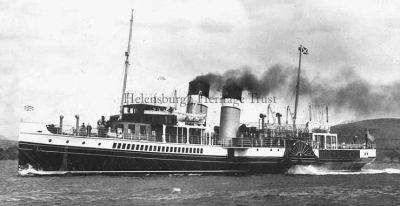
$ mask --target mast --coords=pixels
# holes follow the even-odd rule
[[[177,91],[175,88],[173,92],[174,98],[174,103],[175,101],[174,106],[174,110],[177,111],[178,105],[177,107],[178,102],[177,97]]]
[[[328,110],[328,105],[326,105],[326,121],[327,125],[329,121]]]
[[[130,26],[129,37],[127,50],[125,53],[126,58],[125,62],[124,77],[122,92],[120,108],[120,119],[122,118],[123,110],[124,97],[126,89],[127,80],[127,76],[129,65],[130,65],[129,60],[130,51],[131,47],[132,32],[133,16],[133,8],[131,14]]]
[[[298,47],[299,53],[299,58],[298,73],[297,77],[296,92],[295,105],[295,109],[293,117],[293,131],[297,130],[296,129],[297,109],[298,110],[299,93],[300,81],[301,64],[301,60],[302,54],[308,55],[308,51],[309,50],[301,45]]]

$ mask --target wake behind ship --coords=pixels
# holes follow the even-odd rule
[[[132,30],[132,18],[131,23],[128,47],[126,54],[125,70],[120,113],[106,118],[102,117],[94,128],[79,125],[79,115],[75,116],[77,124],[73,127],[65,126],[61,115],[59,124],[48,124],[21,122],[19,138],[19,172],[31,168],[37,171],[80,174],[115,173],[133,173],[137,174],[158,173],[285,173],[292,165],[313,165],[333,170],[359,170],[366,164],[373,161],[377,155],[372,143],[358,144],[350,144],[338,141],[337,134],[329,133],[329,127],[324,127],[311,125],[303,126],[296,124],[298,95],[296,95],[295,113],[291,114],[294,124],[282,123],[279,114],[275,123],[265,122],[266,115],[260,113],[258,125],[240,124],[242,88],[234,84],[228,84],[223,87],[220,114],[220,126],[211,128],[207,120],[210,83],[203,80],[195,80],[189,83],[186,113],[179,112],[174,108],[149,104],[134,104],[124,103],[127,73],[129,65],[130,42]],[[306,48],[299,46],[300,59]],[[301,81],[298,77],[297,90]]]

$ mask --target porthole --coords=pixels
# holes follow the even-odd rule
[[[67,140],[66,142],[68,145],[69,141],[69,140]]]
[[[269,150],[272,151],[272,149]]]
[[[52,142],[52,139],[47,140],[50,142]]]
[[[98,143],[98,146],[102,145],[100,144],[102,143]]]
[[[85,144],[85,141],[83,141],[82,144]]]
[[[279,151],[279,149],[276,150]]]

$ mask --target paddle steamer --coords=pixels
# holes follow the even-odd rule
[[[170,108],[149,104],[138,104],[124,103],[126,99],[125,90],[128,70],[133,17],[131,20],[128,47],[126,54],[125,71],[120,112],[107,118],[103,117],[93,129],[82,128],[79,123],[79,115],[75,116],[76,124],[73,128],[63,125],[63,119],[61,115],[59,124],[45,124],[21,122],[19,138],[19,172],[31,167],[38,171],[75,174],[124,173],[146,174],[151,173],[285,173],[292,165],[313,165],[333,170],[359,170],[366,164],[374,160],[377,154],[373,144],[350,144],[338,141],[337,134],[330,133],[329,127],[300,126],[296,124],[301,55],[306,53],[305,48],[300,45],[299,50],[300,57],[296,92],[295,113],[291,114],[294,124],[281,123],[280,115],[276,115],[278,121],[273,123],[265,122],[265,114],[257,115],[258,125],[240,124],[242,89],[234,84],[223,86],[219,126],[211,127],[207,120],[208,108],[207,101],[210,91],[210,85],[207,81],[195,80],[189,83],[186,112],[182,113]]]

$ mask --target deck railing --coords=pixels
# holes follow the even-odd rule
[[[240,147],[244,148],[255,147],[286,147],[288,140],[294,140],[287,137],[286,132],[275,131],[273,137],[269,136],[268,133],[260,134],[259,137],[246,137],[232,138],[228,140],[220,139],[218,137],[202,135],[204,136],[192,135],[186,135],[166,134],[164,137],[160,134],[152,135],[153,134],[122,133],[115,130],[113,131],[107,129],[103,127],[87,129],[89,128],[80,128],[77,130],[73,127],[69,125],[64,125],[62,130],[56,125],[46,125],[48,131],[54,134],[82,136],[110,138],[145,141],[160,142],[183,144],[219,145],[225,147]],[[328,144],[321,145],[320,142],[310,140],[310,138],[304,137],[305,138],[299,137],[298,139],[306,142],[314,149],[375,149],[377,145],[369,143],[366,145],[365,143],[359,144],[346,143]]]
[[[376,148],[376,144],[372,144],[368,143],[367,146],[365,143],[361,144],[343,143],[345,144],[341,143],[343,144],[338,144],[338,149],[374,149]]]
[[[226,147],[275,147],[285,147],[285,141],[284,139],[276,138],[233,138],[230,140],[224,140],[224,139],[216,141],[216,145],[220,145]]]

